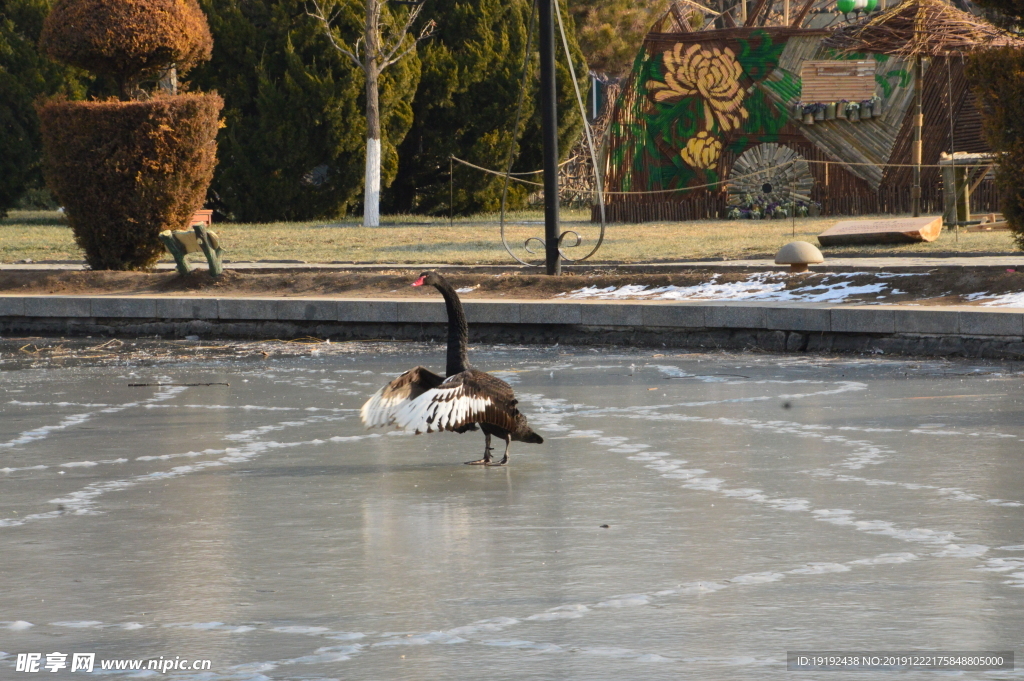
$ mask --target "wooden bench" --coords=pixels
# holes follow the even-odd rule
[[[158,235],[167,250],[174,258],[178,272],[183,275],[188,274],[191,270],[191,266],[185,258],[186,254],[202,251],[206,257],[208,263],[211,276],[219,277],[223,271],[221,256],[224,251],[220,244],[217,234],[207,229],[207,225],[203,223],[192,224],[193,231],[182,230],[178,231],[165,230]]]
[[[1002,213],[991,213],[976,221],[970,221],[966,231],[973,232],[1002,231],[1009,231],[1008,223]]]
[[[996,154],[986,153],[955,152],[951,155],[944,152],[940,154],[939,164],[942,171],[944,206],[944,224],[951,228],[976,225],[983,221],[973,220],[970,211],[970,197],[985,178],[990,176],[996,161]],[[997,222],[993,216],[992,222]],[[993,226],[988,229],[997,229]]]

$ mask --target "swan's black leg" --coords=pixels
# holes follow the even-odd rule
[[[483,458],[475,461],[465,462],[468,465],[491,465],[491,453],[492,449],[491,444],[491,434],[485,432],[485,449]]]
[[[494,463],[488,463],[485,465],[496,466],[502,466],[507,464],[509,460],[509,449],[511,441],[511,434],[506,434],[504,437],[506,444],[505,452],[502,460],[498,462]]]

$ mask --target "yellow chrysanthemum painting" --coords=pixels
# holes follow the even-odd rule
[[[693,44],[684,51],[684,44],[677,44],[673,49],[664,52],[665,82],[649,81],[646,85],[657,102],[673,102],[689,96],[698,95],[703,99],[706,129],[710,130],[716,119],[722,132],[728,132],[738,128],[749,115],[742,103],[746,92],[739,82],[742,72],[741,66],[730,48],[719,48],[703,49],[700,44]]]
[[[687,164],[696,169],[709,169],[715,166],[721,154],[722,146],[720,141],[702,130],[694,137],[689,140],[684,148],[680,151],[680,155]]]

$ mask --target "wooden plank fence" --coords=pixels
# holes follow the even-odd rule
[[[725,196],[704,194],[677,200],[665,199],[638,201],[613,201],[606,203],[606,221],[611,222],[629,223],[652,222],[675,222],[725,218],[728,211]],[[855,216],[871,214],[906,214],[912,212],[911,187],[884,187],[875,192],[859,192],[829,191],[832,187],[816,186],[811,197],[820,203],[822,216]],[[971,195],[971,213],[991,213],[1001,211],[999,193],[993,179],[985,179]],[[922,187],[922,213],[928,215],[941,214],[944,209],[941,182]],[[599,210],[595,204],[591,209],[591,221],[600,222]]]

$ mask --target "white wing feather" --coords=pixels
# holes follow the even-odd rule
[[[427,391],[414,399],[405,401],[398,405],[390,422],[398,428],[419,434],[453,429],[477,420],[493,402],[488,396],[466,395],[463,384],[447,387],[443,385]]]
[[[406,396],[395,395],[388,397],[384,397],[387,385],[376,392],[361,408],[360,415],[365,428],[384,427],[392,424],[395,411],[402,402],[406,401]]]
[[[439,386],[445,379],[421,367],[416,367],[400,375],[372,395],[360,409],[360,417],[367,428],[393,426],[395,413],[401,405],[410,401],[433,386]]]

